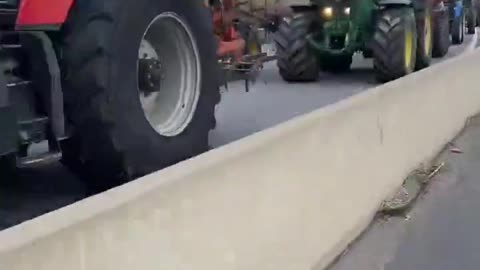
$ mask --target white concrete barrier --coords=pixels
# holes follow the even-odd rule
[[[466,118],[478,112],[480,107],[480,90],[479,86],[480,52],[477,51],[358,95],[231,144],[131,183],[4,231],[0,232],[0,270],[7,270],[151,270],[155,269],[196,270],[284,270],[321,269],[328,264],[367,226],[382,200],[399,186],[406,175],[423,161],[430,158],[461,129]]]

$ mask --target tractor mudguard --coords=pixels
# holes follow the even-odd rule
[[[18,13],[16,21],[16,28],[21,30],[30,29],[58,29],[65,21],[74,0],[21,0],[18,10]]]

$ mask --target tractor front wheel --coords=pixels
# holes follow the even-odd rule
[[[467,34],[475,34],[475,30],[477,18],[478,15],[475,9],[476,8],[470,7],[467,8],[466,24],[467,30]]]
[[[450,38],[449,21],[449,17],[448,12],[442,12],[438,13],[434,20],[433,44],[432,53],[433,57],[441,58],[447,54],[450,46]]]
[[[452,43],[455,44],[462,44],[464,40],[465,28],[465,15],[463,11],[462,12],[459,16],[458,16],[454,18],[452,25]]]
[[[385,82],[404,76],[413,72],[415,67],[416,57],[417,38],[414,12],[412,7],[397,7],[394,6],[383,9],[376,23],[374,37],[372,45],[374,64],[374,70],[378,81]]]
[[[432,45],[433,41],[432,20],[432,11],[430,7],[426,7],[423,11],[416,13],[417,38],[418,44],[417,42],[416,59],[416,65],[415,69],[418,70],[428,67],[430,64],[432,56]]]
[[[281,77],[286,81],[313,81],[317,79],[319,70],[315,55],[312,54],[309,48],[306,37],[307,37],[311,20],[306,15],[298,14],[292,18],[287,18],[282,21],[275,36],[275,41],[277,49],[277,64]]]
[[[163,168],[208,150],[208,134],[215,126],[214,108],[220,99],[216,45],[213,35],[212,21],[208,8],[200,1],[102,0],[84,0],[75,2],[62,33],[62,56],[61,63],[66,113],[71,128],[71,137],[62,144],[63,163],[82,175],[91,191],[100,191]]]
[[[473,8],[475,9],[476,17],[476,27],[480,27],[480,2],[479,0],[475,0],[477,1],[474,1],[474,6]]]

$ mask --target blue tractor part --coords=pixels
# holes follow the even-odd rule
[[[465,14],[466,14],[465,10],[464,1],[462,0],[456,0],[454,1],[448,1],[449,10],[450,18],[450,30],[452,42],[454,44],[462,44],[464,39],[465,33]]]

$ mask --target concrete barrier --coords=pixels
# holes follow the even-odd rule
[[[204,270],[220,269],[225,270],[278,270],[323,269],[367,226],[382,200],[399,186],[406,175],[420,163],[430,158],[461,129],[466,118],[478,112],[480,105],[479,71],[480,67],[480,52],[477,51],[368,91],[336,104],[319,110],[133,182],[7,230],[0,232],[0,269],[5,270],[114,270],[149,269]]]

